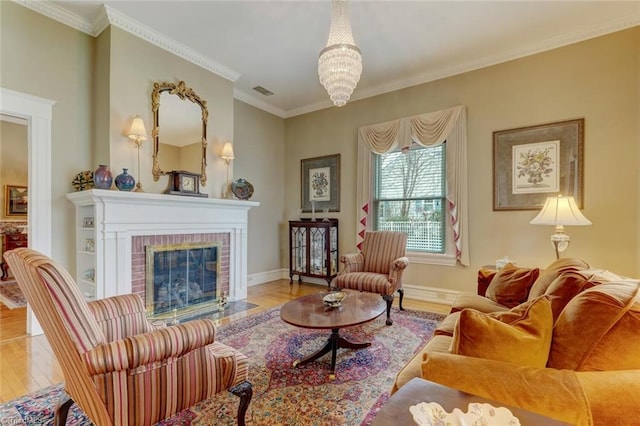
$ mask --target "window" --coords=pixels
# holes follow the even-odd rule
[[[446,208],[446,176],[445,143],[433,147],[413,146],[406,154],[401,151],[396,151],[374,156],[374,186],[373,207],[374,229],[379,230],[399,231],[408,233],[407,251],[437,254],[447,254]]]

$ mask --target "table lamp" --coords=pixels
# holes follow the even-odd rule
[[[227,141],[224,145],[220,157],[225,161],[226,165],[226,171],[227,177],[225,191],[225,198],[230,198],[229,185],[230,185],[229,178],[229,162],[235,158],[231,142]]]
[[[144,123],[140,116],[135,116],[131,124],[130,129],[127,136],[134,141],[137,148],[138,170],[138,177],[136,185],[134,192],[143,192],[142,187],[140,180],[140,148],[143,141],[147,139],[146,131]]]
[[[560,258],[560,253],[566,250],[569,244],[570,238],[564,231],[564,226],[583,226],[592,224],[581,212],[577,206],[573,197],[565,197],[559,195],[556,197],[548,197],[542,209],[534,219],[530,223],[536,225],[555,225],[555,232],[551,237],[551,241],[556,253],[556,259]]]

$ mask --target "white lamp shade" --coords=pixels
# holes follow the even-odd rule
[[[232,145],[231,142],[226,142],[223,147],[220,157],[225,160],[231,160],[235,158]]]
[[[589,225],[593,224],[581,213],[573,197],[565,197],[559,195],[556,197],[548,197],[542,209],[534,219],[529,223],[537,225],[547,225],[580,226]]]
[[[131,139],[138,140],[142,141],[147,139],[147,136],[145,127],[144,122],[140,116],[136,116],[132,121],[128,136]]]

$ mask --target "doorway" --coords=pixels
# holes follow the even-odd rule
[[[29,239],[29,247],[39,251],[46,255],[51,256],[52,229],[51,222],[52,203],[51,184],[51,126],[54,101],[0,87],[0,114],[20,118],[26,121],[28,140],[28,206],[27,223]],[[27,305],[26,320],[26,326],[27,334],[33,335],[42,334],[42,329],[30,308]]]

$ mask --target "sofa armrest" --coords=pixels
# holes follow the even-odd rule
[[[640,370],[611,370],[609,371],[584,371],[576,372],[576,376],[589,402],[593,423],[597,425],[609,425],[634,424],[639,419],[628,415],[632,413],[637,413],[640,406]]]
[[[446,353],[427,352],[424,356],[422,366],[422,378],[472,394],[508,405],[514,406],[575,425],[592,425],[593,421],[588,399],[574,371],[543,368],[522,367],[503,362]]]
[[[344,267],[340,274],[355,272],[362,272],[364,264],[364,257],[362,253],[353,253],[349,254],[345,254],[340,256],[340,261],[344,266]]]
[[[210,320],[194,320],[186,323],[160,329],[96,346],[82,355],[88,370],[91,375],[103,374],[116,371],[133,369],[150,363],[159,362],[184,355],[195,349],[203,347],[215,341],[215,323]]]

